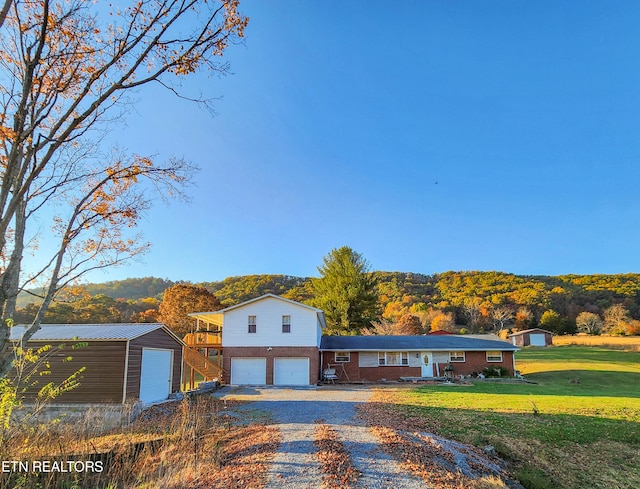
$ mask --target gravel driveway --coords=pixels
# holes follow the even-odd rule
[[[336,385],[332,386],[288,388],[284,387],[247,387],[227,386],[216,392],[216,398],[248,401],[252,403],[243,405],[244,410],[268,412],[278,425],[282,434],[282,442],[269,470],[266,488],[316,488],[321,486],[323,473],[315,455],[314,433],[317,422],[322,422],[334,429],[350,454],[355,466],[361,473],[357,486],[363,488],[393,488],[404,489],[425,487],[423,481],[400,468],[398,464],[382,451],[376,438],[356,415],[356,406],[369,400],[372,393],[368,387]]]

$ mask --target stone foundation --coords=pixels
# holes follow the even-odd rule
[[[140,404],[78,404],[49,404],[34,418],[34,422],[49,423],[59,420],[60,423],[73,425],[80,430],[102,431],[126,425],[140,412],[141,408]],[[20,419],[33,412],[34,406],[30,404],[25,404],[21,407],[14,410],[12,416]]]

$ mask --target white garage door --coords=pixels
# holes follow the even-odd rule
[[[530,345],[533,346],[546,346],[545,338],[545,334],[530,334]]]
[[[266,358],[231,358],[231,384],[240,385],[266,385]]]
[[[309,358],[274,358],[274,385],[309,385],[309,380],[310,376],[309,371]]]
[[[150,403],[165,400],[169,395],[171,391],[172,361],[173,350],[168,350],[142,348],[142,362],[140,384],[140,400],[144,403]]]

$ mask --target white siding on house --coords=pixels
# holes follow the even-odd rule
[[[322,337],[323,330],[322,332],[322,326],[319,319],[316,314],[316,327],[317,341],[317,345],[320,346]]]
[[[224,316],[224,324],[222,330],[222,344],[226,347],[281,346],[319,347],[321,335],[317,312],[306,307],[272,297],[268,297],[226,312]],[[291,327],[289,333],[282,333],[282,318],[285,314],[291,317]],[[248,333],[248,316],[256,316],[256,333]]]
[[[378,367],[378,352],[359,352],[358,361],[360,367]]]
[[[409,366],[412,367],[421,367],[422,365],[422,360],[420,352],[409,352],[408,355]]]
[[[450,360],[449,352],[434,352],[433,355],[433,362],[436,363],[448,363]]]

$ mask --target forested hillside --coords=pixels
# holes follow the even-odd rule
[[[575,332],[578,315],[586,312],[596,315],[603,321],[601,330],[621,334],[637,334],[640,330],[640,274],[540,276],[522,276],[500,272],[448,272],[432,275],[396,272],[373,272],[378,282],[380,322],[399,322],[403,316],[413,315],[419,318],[424,326],[430,327],[429,319],[437,312],[446,312],[458,326],[470,331],[487,331],[499,328],[524,328],[537,325],[560,333]],[[50,309],[44,322],[88,322],[153,321],[164,290],[175,283],[163,279],[147,277],[85,286],[65,296]],[[222,281],[197,284],[205,287],[216,295],[224,306],[235,304],[269,292],[303,302],[313,298],[309,278],[280,275],[250,275],[226,278]],[[28,321],[35,308],[22,299],[22,306],[16,321]],[[616,305],[615,315],[609,310]]]
[[[229,277],[220,282],[208,282],[197,284],[205,287],[216,295],[225,306],[233,305],[268,293],[284,296],[291,299],[303,302],[311,297],[311,293],[307,287],[309,279],[305,278],[283,275],[264,275],[254,275]]]

